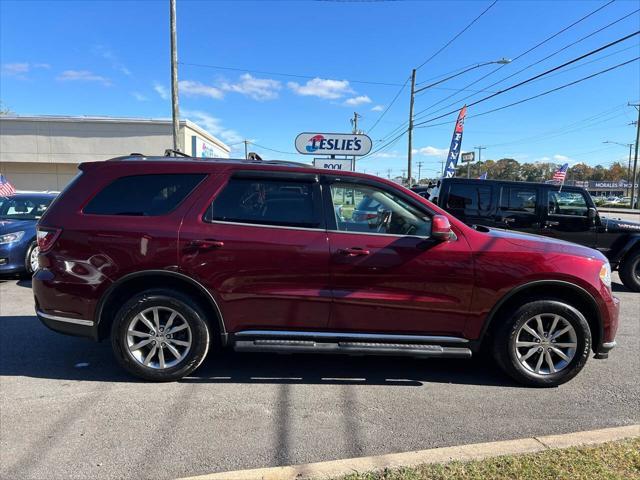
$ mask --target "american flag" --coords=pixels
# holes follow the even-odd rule
[[[567,173],[568,167],[568,163],[566,163],[560,167],[554,174],[552,178],[553,181],[556,182],[564,183]]]
[[[12,184],[8,182],[8,181],[4,175],[0,174],[0,197],[7,197],[14,194],[16,191]]]

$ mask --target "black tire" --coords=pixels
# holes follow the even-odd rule
[[[629,290],[636,292],[640,292],[640,250],[637,250],[624,257],[619,267],[619,275],[622,282]]]
[[[27,249],[24,261],[25,270],[26,274],[30,277],[34,274],[35,271],[33,267],[32,269],[31,262],[31,256],[34,251],[38,248],[37,243],[36,241],[31,242],[31,243]]]
[[[160,382],[175,381],[191,373],[200,366],[208,353],[211,337],[204,313],[197,303],[187,296],[175,291],[159,289],[145,291],[133,297],[123,305],[116,315],[112,325],[111,336],[111,341],[114,354],[121,366],[131,374],[145,380]],[[158,307],[172,310],[180,314],[189,327],[191,346],[184,358],[174,365],[166,368],[154,368],[144,365],[132,355],[128,347],[127,332],[128,326],[139,313],[154,307]]]
[[[499,366],[510,376],[518,382],[528,386],[539,387],[552,387],[560,385],[570,380],[580,372],[586,363],[590,354],[592,338],[589,326],[583,315],[575,308],[565,303],[555,300],[539,300],[525,304],[502,319],[502,323],[497,330],[493,345],[493,351],[494,357]],[[516,338],[523,325],[537,315],[559,315],[573,327],[576,335],[576,346],[573,358],[561,369],[554,373],[538,374],[522,365],[517,355],[516,346]]]

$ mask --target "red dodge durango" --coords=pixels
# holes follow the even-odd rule
[[[491,352],[501,368],[517,381],[530,386],[556,386],[573,378],[584,366],[591,352],[603,359],[614,346],[620,301],[612,295],[610,265],[601,253],[582,246],[546,238],[481,227],[469,227],[425,199],[392,182],[366,174],[320,170],[289,162],[133,156],[81,164],[80,173],[47,211],[38,226],[39,268],[32,279],[37,315],[46,326],[58,332],[100,340],[110,338],[116,359],[128,372],[148,380],[169,381],[191,374],[202,362],[210,349],[230,347],[238,351],[294,353],[302,352],[468,358],[482,350]],[[365,219],[353,213],[364,200],[368,208]]]

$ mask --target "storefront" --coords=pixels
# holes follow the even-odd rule
[[[18,190],[60,190],[76,175],[78,163],[107,159],[132,153],[141,153],[147,155],[163,155],[166,149],[173,148],[171,120],[100,117],[27,116],[0,116],[0,171]],[[181,120],[180,125],[179,140],[185,153],[199,157],[229,158],[230,149],[227,145],[189,120]]]

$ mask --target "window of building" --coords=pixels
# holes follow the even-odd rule
[[[123,177],[116,180],[99,192],[87,205],[82,211],[86,214],[134,216],[157,216],[167,214],[177,207],[184,198],[205,178],[206,174],[149,174]]]
[[[214,200],[208,209],[204,217],[205,221],[220,221],[294,227],[316,228],[321,226],[320,210],[318,201],[313,183],[284,180],[231,178],[223,190]]]

